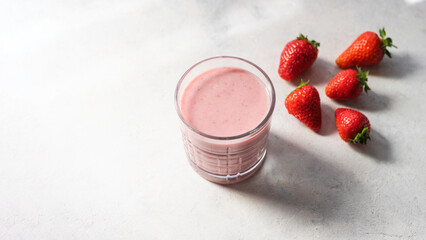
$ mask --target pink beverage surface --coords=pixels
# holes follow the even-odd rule
[[[184,117],[193,127],[202,132],[211,135],[221,137],[226,137],[239,135],[254,129],[261,123],[266,116],[269,109],[269,101],[267,91],[261,81],[255,76],[249,72],[242,69],[225,67],[222,67],[209,70],[196,77],[188,86],[184,91],[181,102],[181,110]]]

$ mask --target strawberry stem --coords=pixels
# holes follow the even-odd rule
[[[386,32],[384,27],[381,29],[379,29],[379,34],[381,38],[382,44],[382,46],[381,46],[385,53],[389,58],[393,58],[392,57],[391,53],[387,50],[387,47],[393,47],[397,48],[397,46],[396,46],[392,43],[392,39],[388,37],[386,37]]]
[[[296,90],[301,88],[306,85],[308,85],[309,81],[309,80],[305,82],[304,83],[303,79],[301,79],[301,82],[298,87],[288,94],[286,98],[287,100],[288,96],[289,96]]]
[[[359,86],[364,89],[367,94],[369,90],[371,90],[367,83],[368,79],[367,77],[369,73],[369,71],[363,72],[362,71],[360,67],[356,66],[356,68],[358,72],[357,77],[358,82],[359,80]]]
[[[349,139],[351,143],[357,144],[358,143],[362,144],[366,144],[368,139],[372,140],[371,139],[368,132],[368,127],[364,127],[361,133],[358,133],[354,139]]]
[[[303,79],[301,79],[301,83],[299,85],[296,89],[300,89],[301,88],[309,83],[309,80],[305,82],[304,83]]]
[[[300,35],[296,38],[299,40],[304,40],[311,44],[312,45],[316,48],[318,48],[320,45],[320,43],[315,41],[316,40],[309,40],[307,34],[305,37],[304,35],[300,33]]]

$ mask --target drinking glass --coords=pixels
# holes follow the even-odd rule
[[[240,182],[248,178],[260,168],[265,159],[266,154],[272,114],[275,106],[275,91],[272,82],[264,71],[259,67],[253,63],[241,58],[228,56],[219,56],[206,59],[195,64],[184,73],[177,85],[175,92],[175,106],[180,119],[180,125],[185,151],[190,164],[197,173],[209,181],[221,184],[228,184]],[[223,137],[214,136],[202,132],[196,129],[187,122],[183,116],[181,110],[181,100],[184,92],[191,81],[204,72],[219,67],[226,67],[239,68],[247,71],[256,76],[263,85],[268,95],[269,101],[269,109],[264,119],[253,129],[240,135]]]

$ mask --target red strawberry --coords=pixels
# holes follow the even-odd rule
[[[282,52],[278,71],[280,76],[285,80],[290,81],[294,79],[299,75],[306,70],[313,64],[317,57],[318,53],[318,48],[321,44],[313,40],[309,41],[304,35],[300,34],[300,36],[296,39],[291,41],[287,43]]]
[[[370,124],[368,119],[365,115],[358,111],[350,109],[343,108],[339,108],[335,110],[336,123],[337,129],[341,138],[346,142],[366,144],[368,139],[370,139],[369,133],[371,129]]]
[[[303,123],[314,131],[317,132],[321,129],[321,114],[320,97],[318,92],[313,86],[307,85],[309,81],[304,83],[302,80],[300,85],[292,92],[288,95],[285,101],[285,106],[287,109],[289,114],[293,115]]]
[[[336,75],[328,84],[325,89],[326,95],[330,98],[340,100],[348,100],[353,99],[357,97],[362,93],[363,87],[366,93],[370,90],[369,86],[367,84],[368,79],[367,78],[369,71],[363,72],[358,66],[356,71],[352,69],[343,70]]]
[[[392,38],[386,38],[386,33],[384,28],[379,30],[380,38],[376,33],[368,31],[363,33],[336,59],[336,64],[341,68],[347,68],[357,66],[366,66],[378,64],[383,58],[385,53],[391,59],[391,53],[385,47],[396,47],[392,42]]]

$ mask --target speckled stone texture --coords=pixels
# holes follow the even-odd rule
[[[426,239],[426,108],[424,104],[426,87],[426,1],[419,0],[341,1],[225,1],[135,1],[25,1],[17,0],[0,2],[0,239],[16,240],[75,239],[313,239],[327,240],[332,239]],[[268,154],[264,165],[256,175],[241,184],[229,186],[215,185],[199,177],[190,167],[185,155],[179,129],[179,123],[173,102],[173,94],[177,81],[186,70],[197,61],[217,55],[231,55],[245,58],[259,65],[270,77],[276,87],[277,103],[273,118]],[[338,102],[328,99],[324,92],[326,84],[339,70],[334,63],[335,59],[358,35],[367,30],[376,31],[383,26],[399,49],[390,49],[394,57],[370,68],[369,84],[371,91],[350,102]],[[279,58],[285,43],[295,38],[300,32],[321,43],[318,58],[311,68],[290,84],[278,77]],[[319,134],[314,133],[285,111],[284,98],[298,85],[300,78],[308,80],[318,89],[322,102],[323,125]],[[351,146],[341,140],[335,128],[334,111],[337,107],[350,107],[362,112],[370,119],[372,141],[366,146]]]

